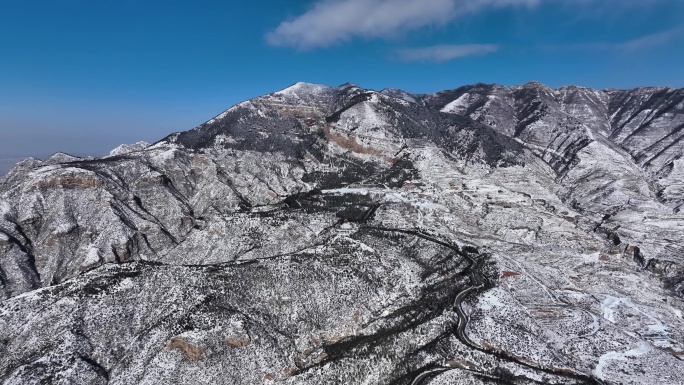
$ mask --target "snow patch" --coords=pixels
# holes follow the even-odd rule
[[[615,323],[614,312],[613,308],[621,304],[625,304],[631,302],[628,298],[619,298],[608,296],[603,302],[601,306],[603,313],[603,318],[607,320],[612,323]]]
[[[645,338],[655,345],[661,347],[667,347],[672,346],[671,340],[669,338],[670,328],[657,318],[652,315],[647,313],[642,310],[628,298],[619,298],[608,296],[603,302],[601,306],[603,310],[603,317],[610,322],[614,324],[616,323],[614,309],[616,306],[623,305],[644,316],[649,319],[651,323],[645,326],[638,334]]]
[[[8,202],[4,201],[5,200],[0,200],[0,216],[3,216],[10,213],[11,209],[11,207]]]
[[[414,95],[402,90],[394,88],[388,88],[381,91],[380,93],[384,95],[388,96],[405,103],[418,104],[418,100],[416,99]]]
[[[352,194],[368,195],[371,191],[369,189],[361,188],[337,188],[339,189],[334,189],[322,190],[322,193],[325,194],[337,195]]]
[[[61,223],[55,228],[56,229],[52,232],[57,235],[62,234],[66,234],[73,230],[76,226],[75,224],[69,223]]]
[[[597,365],[594,371],[595,376],[603,380],[605,379],[603,372],[605,368],[609,361],[613,360],[626,361],[630,358],[634,358],[643,355],[647,353],[651,350],[651,345],[644,341],[641,341],[638,347],[624,352],[618,352],[612,351],[605,354],[600,357]]]
[[[121,291],[134,289],[136,286],[133,280],[129,277],[125,278],[126,279],[121,280],[117,286],[117,290]]]
[[[385,202],[392,203],[405,203],[409,202],[409,199],[404,196],[404,195],[400,193],[396,193],[392,192],[385,195]]]
[[[593,330],[593,334],[601,330],[601,327],[600,322],[598,316],[594,315],[593,313],[589,313],[593,320],[591,326]]]
[[[581,257],[584,263],[598,263],[599,261],[600,253],[598,252],[590,254],[582,254]]]
[[[375,249],[362,242],[349,237],[344,236],[344,239],[349,242],[356,245],[361,248],[361,250],[372,253],[375,253]]]
[[[496,308],[504,307],[505,305],[492,289],[479,297],[479,307],[483,310],[490,310]]]
[[[221,134],[217,135],[214,141],[215,144],[220,145],[231,144],[235,144],[238,142],[234,138],[224,134]]]
[[[669,309],[677,318],[682,319],[682,311],[673,307],[674,306],[668,306]]]
[[[122,144],[110,151],[109,156],[121,155],[133,152],[142,150],[150,146],[150,143],[144,141],[140,141],[133,144]]]
[[[441,112],[449,113],[452,112],[458,112],[461,108],[465,108],[469,105],[468,100],[469,96],[470,98],[470,93],[465,93],[455,100],[449,103],[444,107],[441,110]]]
[[[443,210],[448,211],[448,209],[444,206],[433,202],[423,201],[418,201],[414,202],[410,202],[413,203],[411,204],[419,208],[430,210]]]
[[[323,93],[331,87],[323,85],[301,82],[297,82],[291,86],[279,91],[273,93],[273,95],[282,96],[291,96],[298,97],[300,92],[315,95]]]
[[[155,160],[161,163],[168,162],[166,161],[173,160],[175,157],[176,149],[177,148],[173,147],[162,151],[157,152],[151,157]]]
[[[163,141],[161,141],[148,147],[148,149],[153,150],[165,149],[166,150],[171,149],[175,149],[179,148],[179,145],[175,143]],[[172,141],[176,139],[178,137],[179,133],[175,133],[170,136],[171,138],[168,140]]]
[[[94,246],[90,246],[87,253],[85,260],[84,259],[83,265],[87,266],[91,266],[99,263],[100,261],[100,249]]]

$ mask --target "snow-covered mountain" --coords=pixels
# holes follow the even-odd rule
[[[23,160],[0,181],[0,381],[4,384],[469,384],[683,384],[684,212],[684,90],[661,88],[599,91],[575,86],[552,89],[535,82],[513,87],[477,84],[425,96],[392,89],[375,92],[351,84],[335,87],[299,83],[281,91],[238,104],[191,131],[175,133],[154,144],[123,145],[102,159],[79,159],[60,153],[46,160]]]

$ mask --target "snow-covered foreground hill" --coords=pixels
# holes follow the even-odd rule
[[[369,91],[351,84],[335,87],[299,83],[284,90],[238,104],[195,129],[171,135],[157,143],[120,146],[104,159],[82,159],[59,153],[44,161],[22,160],[0,183],[0,382],[8,384],[486,384],[684,384],[684,305],[684,159],[684,91],[662,88],[599,91],[573,86],[553,90],[535,82],[515,87],[476,85],[429,95],[416,95],[397,90]]]

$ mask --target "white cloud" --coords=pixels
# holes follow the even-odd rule
[[[465,15],[487,9],[514,6],[535,6],[543,0],[318,0],[310,10],[292,20],[282,22],[276,29],[265,36],[270,45],[293,47],[300,49],[308,49],[329,46],[341,41],[346,41],[356,37],[373,38],[381,38],[430,25],[441,25]]]
[[[399,59],[403,61],[420,61],[443,62],[462,57],[485,54],[495,52],[499,49],[499,46],[491,44],[469,44],[465,45],[439,45],[427,47],[415,48],[401,49],[396,52]]]

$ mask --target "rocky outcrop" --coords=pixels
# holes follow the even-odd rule
[[[682,350],[683,222],[678,131],[682,116],[679,90],[596,91],[578,87],[551,89],[536,82],[513,88],[481,84],[430,95],[414,95],[399,90],[371,91],[349,84],[331,87],[299,83],[284,90],[239,104],[192,130],[175,133],[154,144],[124,146],[101,159],[83,159],[61,154],[45,161],[27,160],[17,165],[0,183],[0,382],[6,384],[73,383],[113,384],[264,383],[317,384],[440,384],[500,382],[517,384],[680,383],[684,377],[679,360]]]

